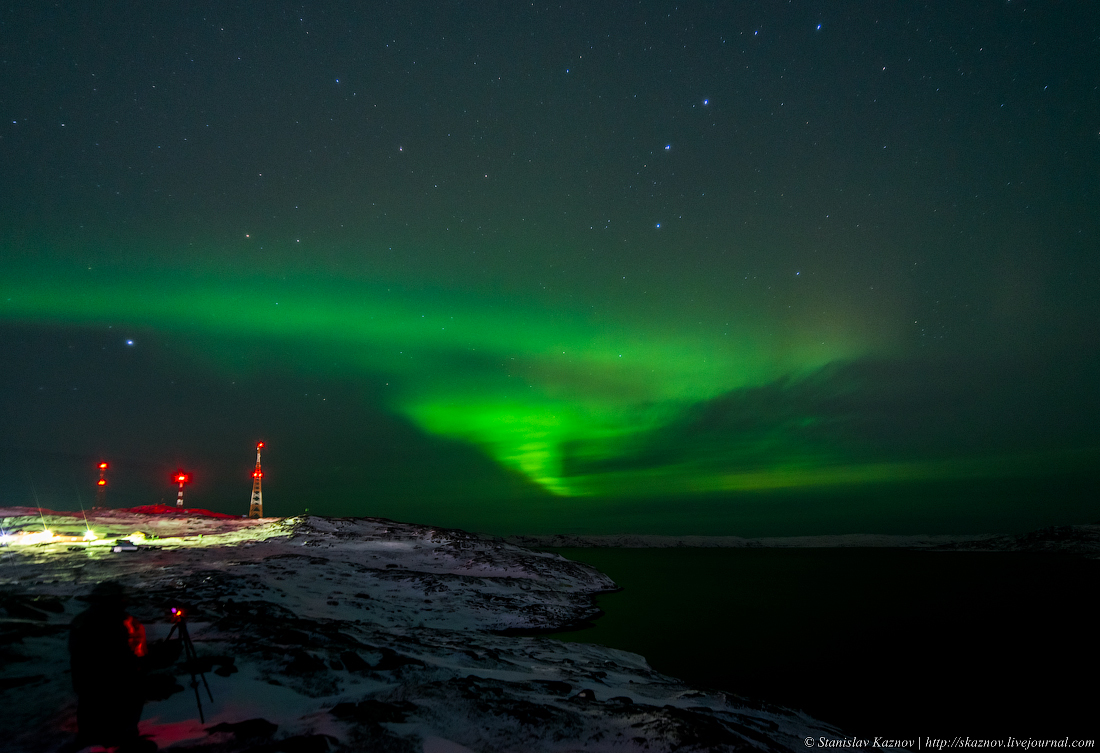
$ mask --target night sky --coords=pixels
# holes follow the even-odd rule
[[[0,505],[90,506],[100,459],[112,462],[108,500],[115,506],[175,501],[174,470],[193,473],[186,504],[247,514],[255,442],[265,440],[265,513],[372,515],[498,532],[632,532],[742,535],[1007,531],[1100,519],[1100,127],[1100,7],[1078,2],[627,2],[551,4],[435,1],[422,3],[7,3],[0,25]]]

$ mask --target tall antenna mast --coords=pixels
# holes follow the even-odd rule
[[[257,444],[256,463],[253,474],[253,484],[249,514],[248,518],[263,518],[261,482],[263,474],[261,467],[261,451],[265,444],[262,441]]]

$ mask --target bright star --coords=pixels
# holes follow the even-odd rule
[[[128,339],[125,341],[127,346],[132,346],[134,345],[134,341],[132,339]]]

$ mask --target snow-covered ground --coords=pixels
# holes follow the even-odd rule
[[[906,535],[854,534],[786,537],[746,538],[731,536],[596,535],[511,536],[505,541],[523,547],[580,548],[612,547],[619,548],[663,548],[680,547],[703,548],[901,548],[952,551],[1043,552],[1100,558],[1100,524],[1053,526],[1022,534],[938,535]]]
[[[164,684],[175,693],[146,704],[141,729],[163,748],[180,751],[411,751],[429,753],[491,752],[805,750],[804,738],[842,738],[840,731],[799,713],[717,692],[704,692],[652,671],[641,656],[595,645],[564,643],[531,633],[577,624],[598,614],[592,597],[616,585],[593,568],[547,553],[463,532],[369,518],[296,518],[249,520],[167,510],[157,514],[116,511],[76,514],[0,508],[5,545],[0,551],[0,735],[5,751],[53,751],[75,731],[75,700],[68,677],[67,625],[87,605],[76,598],[104,580],[118,579],[134,597],[129,611],[144,622],[151,641],[168,635],[168,608],[183,605],[214,701],[202,694],[205,723],[199,721],[189,673],[179,664]],[[111,545],[123,537],[141,545],[137,551],[114,552]],[[82,539],[89,527],[100,540]]]
[[[1100,524],[1053,526],[1022,534],[984,537],[979,540],[961,541],[953,545],[946,545],[941,548],[971,551],[1032,552],[1057,554],[1086,557],[1092,559],[1100,559]]]
[[[507,538],[508,542],[527,547],[582,548],[610,547],[619,548],[827,548],[849,547],[934,548],[982,541],[996,537],[996,534],[963,536],[947,535],[903,535],[857,534],[783,537],[747,538],[732,536],[705,536],[691,535],[683,536],[618,534],[612,535],[585,535],[557,534],[545,536],[512,536]]]

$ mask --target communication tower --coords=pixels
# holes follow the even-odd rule
[[[178,494],[176,503],[176,507],[183,508],[183,495],[184,485],[190,482],[191,479],[189,474],[185,473],[182,469],[178,469],[173,479],[179,484]]]
[[[248,518],[263,518],[261,481],[263,474],[261,467],[261,451],[265,444],[262,441],[257,444],[256,463],[253,475],[253,484],[249,514]]]
[[[93,509],[105,509],[105,495],[107,483],[105,473],[108,468],[108,462],[101,462],[97,465],[100,475],[97,483],[96,500]]]

